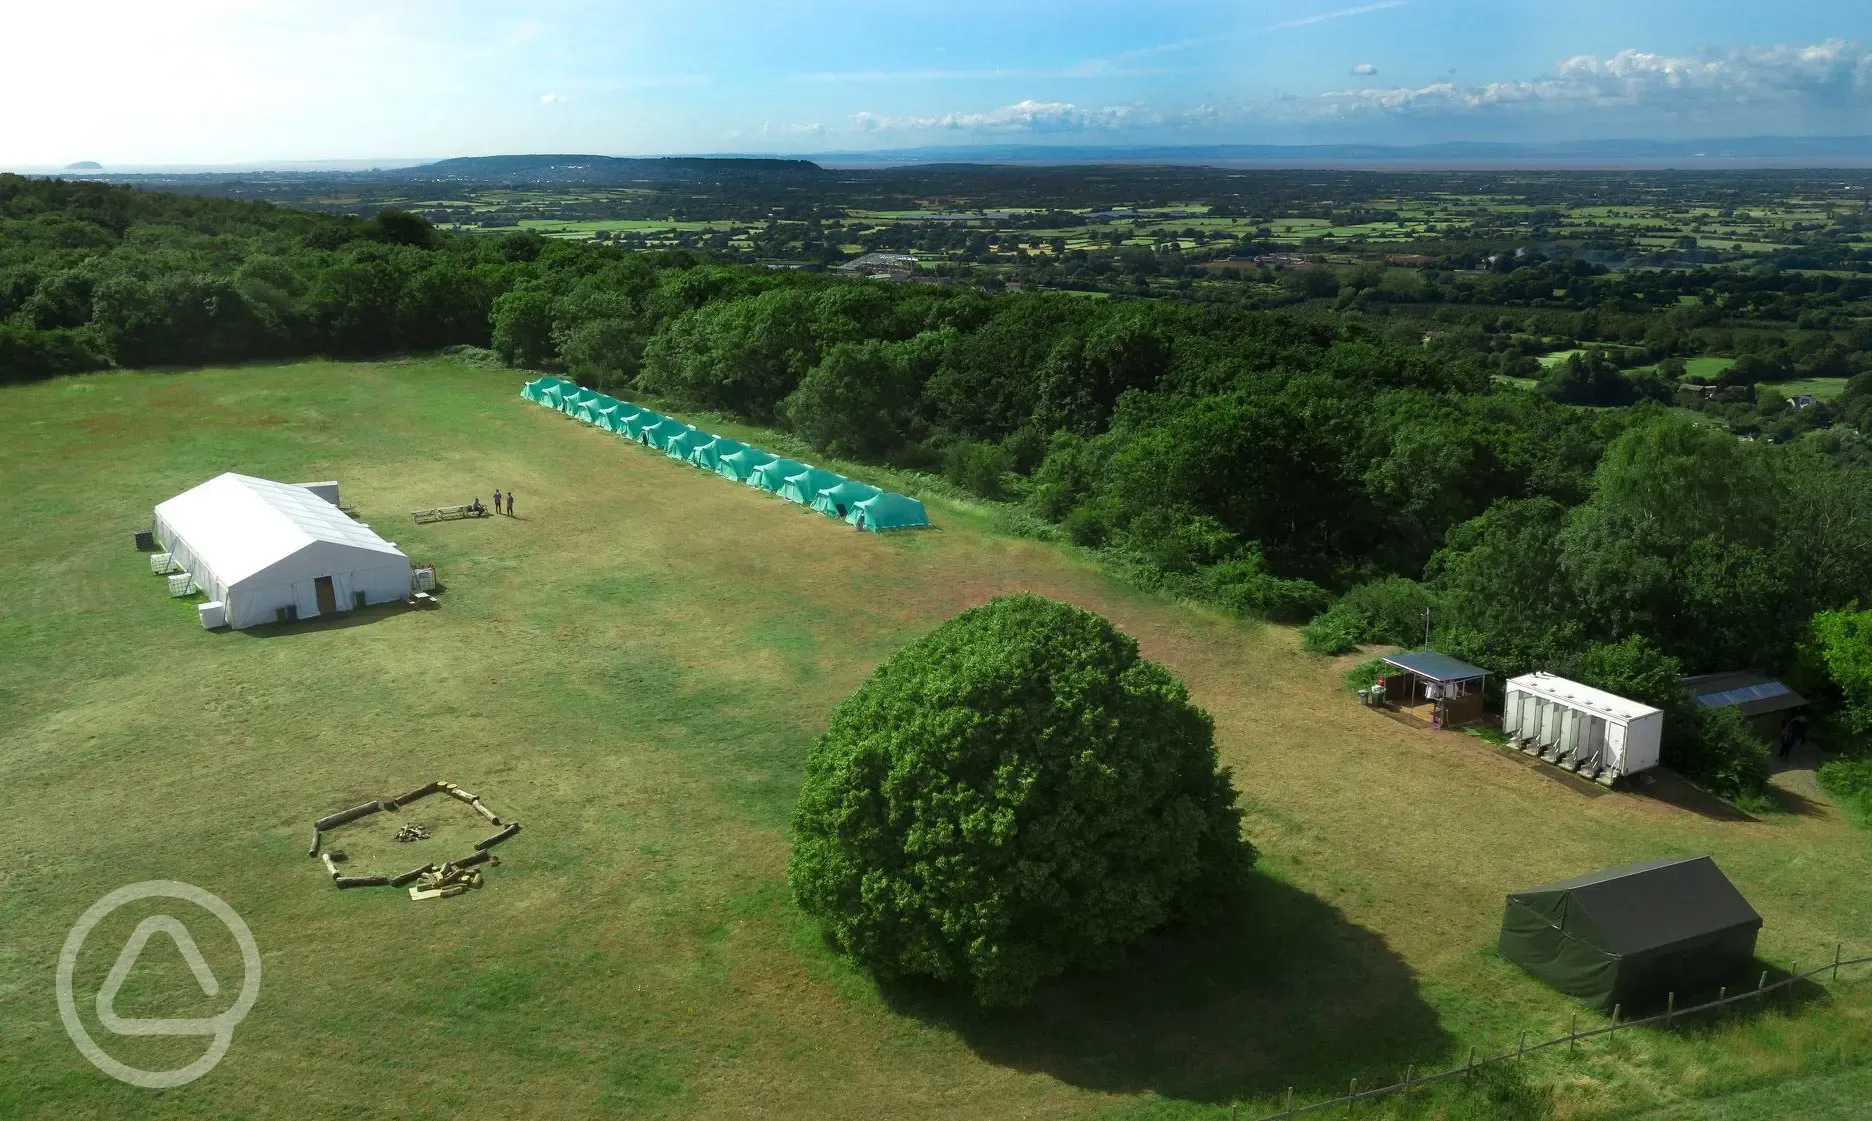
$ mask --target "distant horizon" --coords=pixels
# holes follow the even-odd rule
[[[632,160],[691,159],[799,159],[823,166],[854,169],[960,163],[1018,166],[1065,166],[1102,163],[1136,163],[1304,170],[1366,167],[1415,170],[1552,169],[1611,167],[1667,170],[1688,162],[1686,170],[1861,169],[1872,166],[1872,134],[1846,135],[1765,135],[1685,139],[1618,137],[1562,142],[1460,140],[1413,144],[1323,142],[1283,144],[1221,143],[1168,145],[1006,142],[995,144],[966,143],[825,151],[810,153],[759,150],[692,152],[501,151],[440,156],[238,161],[199,163],[153,161],[115,164],[99,160],[80,160],[64,165],[0,165],[0,171],[39,176],[71,172],[96,175],[152,175],[387,172],[414,169],[446,161],[557,157]]]

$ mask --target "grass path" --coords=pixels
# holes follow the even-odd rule
[[[0,1117],[1222,1117],[1232,1099],[1270,1105],[1288,1084],[1304,1099],[1514,1043],[1518,1031],[1564,1030],[1574,1006],[1496,959],[1491,947],[1505,891],[1595,867],[1670,853],[1711,852],[1767,918],[1763,956],[1807,961],[1872,938],[1872,852],[1824,805],[1754,823],[1717,820],[1634,794],[1585,798],[1475,739],[1408,729],[1358,708],[1292,635],[1133,595],[1058,548],[994,534],[981,512],[932,500],[937,531],[879,539],[652,454],[518,399],[519,375],[419,361],[76,378],[0,392],[0,458],[12,528],[0,552]],[[806,747],[832,707],[889,652],[962,608],[1023,588],[1103,611],[1177,672],[1214,716],[1269,874],[1239,921],[1150,942],[1121,973],[1051,985],[1029,1012],[983,1018],[935,991],[876,987],[828,953],[785,897],[786,824]],[[443,607],[237,634],[203,633],[128,544],[155,502],[228,468],[287,480],[337,478],[364,519],[441,572]],[[263,995],[220,1069],[187,1088],[155,1094],[107,1081],[74,1052],[54,1011],[51,968],[72,919],[111,887],[147,878],[183,878],[239,909],[263,947]],[[1571,1117],[1635,1108],[1872,1055],[1871,986],[1855,981],[1803,1015],[1620,1038],[1616,1048],[1529,1064]],[[389,892],[334,892],[304,854],[312,816],[437,777],[460,781],[527,826],[480,893],[418,906]],[[119,1000],[123,1015],[212,1014],[186,970],[151,951]],[[413,526],[406,511],[491,493],[515,490],[517,518]],[[78,966],[93,991],[140,912],[127,908],[96,932]],[[201,1053],[199,1040],[110,1039],[125,1061],[178,1065]]]

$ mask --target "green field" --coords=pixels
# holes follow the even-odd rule
[[[1126,592],[1080,554],[997,532],[992,510],[930,498],[934,531],[880,539],[642,450],[519,399],[520,374],[424,360],[68,378],[0,391],[0,464],[13,524],[0,553],[0,1087],[4,1118],[1203,1118],[1272,1111],[1289,1085],[1301,1102],[1505,1048],[1566,1029],[1578,1009],[1493,954],[1503,893],[1552,878],[1663,854],[1711,853],[1767,919],[1759,953],[1775,967],[1872,949],[1872,849],[1828,806],[1810,802],[1752,821],[1630,792],[1585,797],[1477,738],[1408,728],[1356,706],[1332,664],[1300,652],[1297,635]],[[1049,984],[1031,1010],[989,1015],[922,986],[879,986],[846,966],[789,904],[786,827],[805,752],[832,707],[890,652],[968,605],[1029,589],[1102,611],[1181,676],[1214,719],[1266,874],[1230,921],[1151,938],[1116,973]],[[217,1070],[175,1091],[134,1090],[94,1071],[66,1039],[53,998],[54,961],[74,919],[109,889],[145,879],[184,879],[227,899],[255,932],[266,970],[259,1000]],[[130,545],[155,503],[228,469],[288,480],[338,478],[360,517],[440,572],[442,607],[426,612],[387,609],[236,634],[204,632]],[[1859,1118],[1872,1042],[1872,977],[1863,969],[1805,1007],[1544,1053],[1524,1065],[1568,1119],[1621,1116],[1741,1090],[1737,1110],[1788,1076],[1785,1103],[1805,1117]],[[474,894],[420,905],[386,888],[336,892],[306,851],[312,817],[436,778],[454,779],[526,826]],[[218,1010],[159,938],[117,1001],[123,1015],[207,1015]],[[413,525],[407,511],[491,493],[517,491],[516,518]],[[127,908],[97,929],[78,963],[78,991],[94,992],[140,912]],[[113,1055],[154,1068],[199,1056],[202,1040],[105,1037]],[[1358,1116],[1453,1117],[1443,1090]],[[192,926],[226,985],[227,939]],[[1660,1118],[1768,1117],[1763,1111],[1660,1114]]]

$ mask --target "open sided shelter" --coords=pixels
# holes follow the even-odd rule
[[[844,477],[828,470],[813,467],[809,467],[799,473],[785,479],[779,491],[780,496],[794,502],[810,507],[814,499],[820,491],[836,486],[846,481]]]
[[[744,449],[748,446],[729,437],[714,436],[713,438],[691,451],[689,455],[689,462],[709,470],[717,470],[721,459]]]
[[[811,504],[813,509],[833,517],[844,519],[852,508],[859,502],[870,499],[882,493],[879,489],[854,480],[846,480],[835,486],[821,490],[815,495]]]
[[[224,603],[226,623],[238,630],[288,617],[307,618],[408,597],[411,587],[410,562],[405,554],[318,494],[302,486],[227,472],[154,507],[154,535],[210,598]]]
[[[1751,964],[1761,918],[1708,856],[1663,859],[1619,867],[1510,894],[1507,899],[1499,942],[1501,953],[1550,985],[1601,1010],[1664,1004],[1670,993],[1682,995],[1711,989],[1742,974]]]
[[[1784,683],[1759,671],[1745,670],[1682,677],[1681,683],[1696,704],[1706,708],[1734,708],[1757,736],[1768,742],[1776,741],[1791,716],[1809,704],[1807,700]]]
[[[1504,733],[1523,751],[1611,785],[1614,779],[1658,766],[1664,713],[1656,708],[1542,671],[1511,679],[1507,684],[1502,724]]]
[[[806,470],[806,465],[784,458],[775,458],[755,468],[746,482],[750,485],[771,493],[778,493],[787,479]]]
[[[775,461],[777,457],[771,453],[748,447],[719,457],[716,467],[717,474],[736,481],[750,482],[755,471],[762,466]]]
[[[663,449],[668,456],[687,463],[693,451],[711,441],[711,436],[693,428],[686,428],[685,430],[669,437],[663,442]]]
[[[1427,720],[1436,727],[1460,727],[1481,720],[1487,671],[1453,657],[1429,650],[1383,656],[1382,660],[1395,671],[1381,675],[1385,702],[1403,711]]]
[[[881,492],[875,496],[859,502],[851,507],[846,519],[862,531],[877,532],[924,527],[930,524],[924,506],[920,501],[892,492]]]

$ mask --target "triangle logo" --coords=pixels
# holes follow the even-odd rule
[[[195,977],[204,995],[212,997],[219,994],[220,985],[187,928],[177,919],[168,915],[154,915],[143,920],[128,939],[96,997],[96,1010],[100,1025],[116,1035],[146,1036],[215,1035],[217,1018],[186,1019],[126,1018],[115,1013],[114,1001],[150,939],[158,932],[168,936]]]

